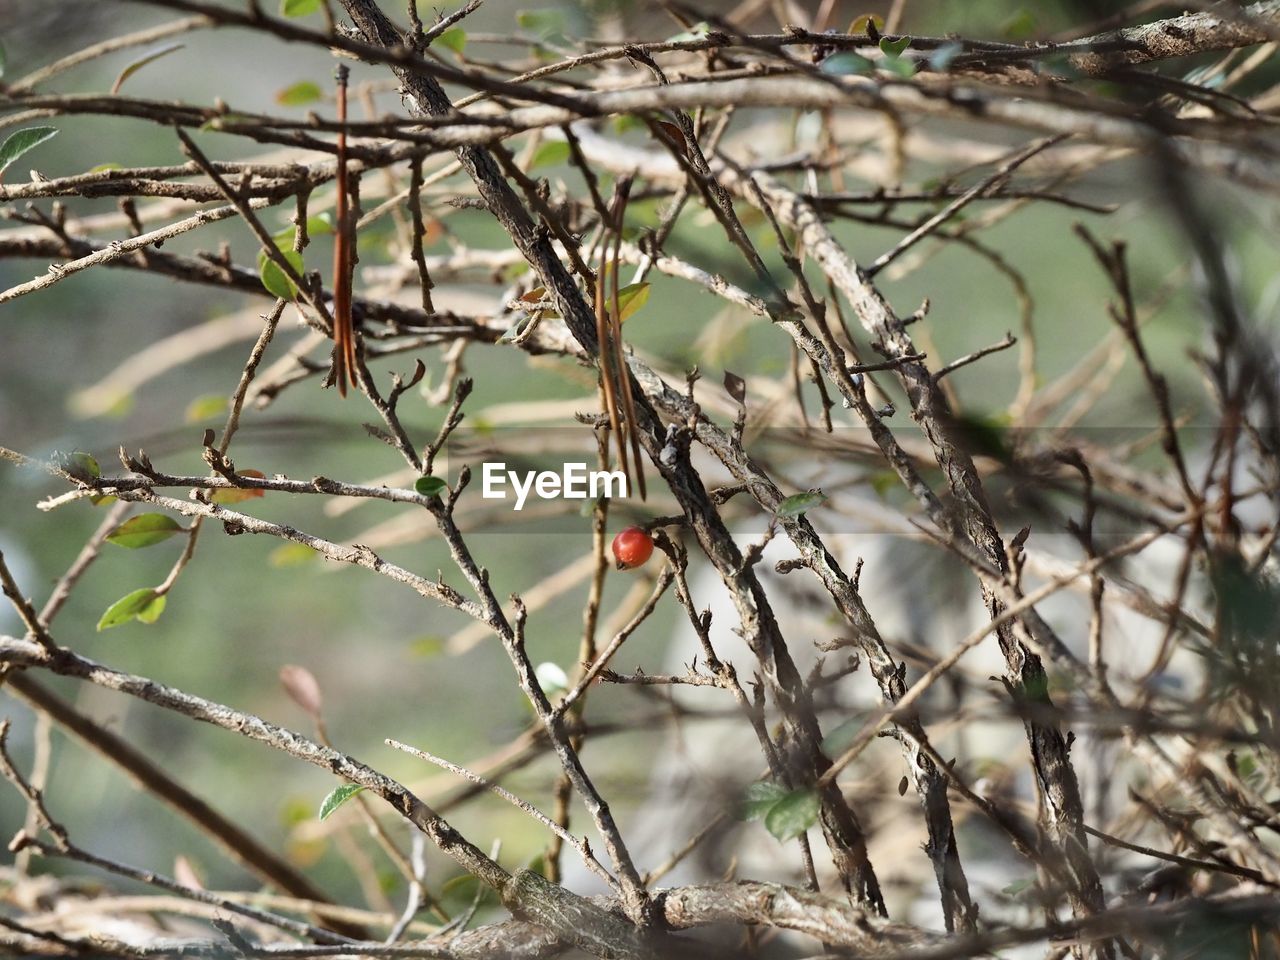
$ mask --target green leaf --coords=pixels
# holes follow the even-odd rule
[[[851,51],[844,51],[832,55],[823,60],[819,68],[822,73],[833,75],[863,75],[871,73],[874,68],[873,62],[867,58]]]
[[[1034,36],[1037,30],[1037,19],[1033,12],[1024,8],[1019,10],[1004,22],[1001,27],[1001,32],[1007,39],[1018,40],[1026,40]]]
[[[697,24],[688,30],[670,37],[664,42],[671,43],[676,43],[694,41],[704,39],[710,30],[710,26],[705,20]]]
[[[917,68],[915,62],[909,59],[894,57],[886,57],[879,64],[880,69],[906,79],[915,75]]]
[[[136,614],[136,618],[140,622],[147,624],[151,624],[156,622],[165,608],[167,599],[165,595],[157,595]]]
[[[818,795],[816,789],[804,788],[789,793],[773,805],[766,814],[764,821],[766,829],[781,842],[785,842],[803,834],[816,823],[820,808]]]
[[[450,878],[441,887],[441,898],[452,913],[459,913],[469,909],[472,903],[486,904],[496,902],[497,894],[493,889],[468,873]]]
[[[565,18],[562,11],[553,9],[543,10],[524,10],[517,13],[517,23],[523,29],[535,35],[540,39],[546,39],[563,32],[565,25]]]
[[[821,742],[821,750],[829,757],[836,758],[852,745],[863,728],[864,720],[863,716],[854,716],[842,722],[826,734]]]
[[[346,802],[367,788],[354,784],[345,784],[330,792],[324,799],[319,810],[319,819],[323,821],[327,818]]]
[[[541,166],[552,166],[564,163],[570,157],[571,151],[568,143],[564,141],[547,141],[540,145],[534,154],[527,169],[531,170]]]
[[[285,568],[299,566],[311,563],[318,557],[317,552],[309,546],[299,543],[286,543],[272,550],[268,556],[268,564],[275,568]]]
[[[319,11],[322,5],[322,0],[282,0],[280,7],[281,15],[287,17],[303,17]]]
[[[164,607],[164,597],[157,594],[154,588],[143,588],[133,591],[111,604],[102,615],[97,625],[97,631],[109,629],[126,623],[136,618],[142,620],[145,611],[151,618],[142,621],[147,623],[154,622]]]
[[[897,487],[900,479],[897,474],[890,470],[886,470],[875,473],[869,477],[869,481],[875,493],[882,499]]]
[[[787,789],[774,781],[766,780],[750,784],[746,789],[740,802],[737,813],[738,819],[749,821],[763,820],[775,804],[788,794]]]
[[[775,512],[776,517],[789,517],[801,515],[811,509],[817,508],[827,501],[826,495],[819,490],[814,490],[803,493],[793,495],[786,498],[779,504]]]
[[[132,409],[135,403],[135,397],[129,392],[119,392],[102,412],[103,416],[116,419],[124,418]]]
[[[258,253],[258,263],[261,282],[268,292],[281,299],[292,300],[297,296],[297,287],[278,265],[263,250]],[[281,252],[286,259],[300,276],[303,271],[303,259],[301,254],[290,249],[282,249]]]
[[[911,38],[908,36],[903,36],[893,41],[886,37],[882,37],[879,41],[879,47],[882,52],[887,57],[895,58],[900,57],[903,52],[911,43]]]
[[[167,515],[158,513],[149,513],[133,517],[122,523],[106,537],[107,541],[122,547],[133,549],[149,546],[163,541],[174,535],[185,532],[185,528]]]
[[[619,323],[624,322],[640,310],[648,300],[651,286],[648,282],[642,282],[625,286],[620,289],[618,298],[619,310]]]
[[[330,215],[326,213],[306,218],[306,224],[308,233],[313,236],[331,234],[335,232],[332,219]]]
[[[930,69],[937,72],[946,72],[952,62],[963,50],[963,44],[953,41],[938,47],[929,57],[927,61]]]
[[[307,232],[311,236],[327,235],[334,233],[332,219],[328,213],[308,217],[306,221]],[[277,247],[283,253],[291,253],[296,232],[296,226],[290,225],[280,229],[273,234],[273,239]]]
[[[227,112],[211,118],[199,127],[198,131],[222,131],[229,125],[252,123],[254,119],[245,114],[233,112]]]
[[[535,669],[535,675],[545,694],[549,697],[569,689],[569,679],[563,668],[553,662],[544,662],[537,665]]]
[[[1035,877],[1017,880],[1002,888],[1000,892],[1005,895],[1015,899],[1024,899],[1035,890],[1037,883]]]
[[[453,27],[443,32],[433,40],[433,44],[445,47],[453,51],[459,56],[463,55],[467,41],[467,33],[462,27]]]
[[[532,315],[518,316],[509,327],[500,337],[498,342],[506,342],[515,340],[523,331],[528,324],[532,322]]]
[[[323,98],[323,91],[319,85],[311,81],[300,81],[275,93],[275,101],[279,104],[285,106],[298,106],[318,101]]]
[[[1013,452],[1008,440],[1010,435],[1008,418],[1002,414],[988,415],[975,413],[958,415],[956,419],[960,437],[971,455],[983,455],[1008,463],[1012,458]]]
[[[445,642],[441,637],[433,635],[426,635],[416,639],[409,645],[410,652],[416,656],[427,658],[433,657],[445,652]]]
[[[1256,760],[1252,754],[1246,753],[1238,758],[1237,763],[1237,768],[1240,776],[1247,779],[1252,778],[1254,774],[1258,769],[1258,765]]]
[[[95,166],[86,172],[91,173],[105,172],[112,170],[119,170],[124,169],[121,164],[114,162],[107,162]]]
[[[77,479],[87,481],[99,479],[101,475],[99,464],[91,454],[79,451],[75,451],[60,458],[61,468]]]
[[[416,479],[414,486],[416,492],[423,496],[434,496],[439,494],[447,488],[447,484],[443,479],[433,476],[421,476]]]
[[[156,47],[144,52],[136,59],[126,65],[117,77],[111,89],[113,95],[118,93],[125,81],[143,67],[157,60],[185,47],[185,43],[177,42]]]
[[[0,176],[15,161],[24,154],[55,136],[59,132],[57,128],[45,126],[39,126],[20,129],[13,133],[0,144]]]
[[[613,125],[615,132],[621,134],[634,129],[647,129],[643,120],[639,117],[633,114],[623,114],[614,118]]]
[[[198,422],[218,416],[225,412],[228,407],[228,397],[224,394],[204,394],[192,400],[186,409],[184,416],[185,422],[189,424]]]

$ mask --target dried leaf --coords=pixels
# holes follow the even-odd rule
[[[164,45],[150,49],[128,64],[117,77],[111,89],[113,95],[118,93],[125,81],[143,67],[159,59],[184,48],[185,44],[179,42]]]
[[[211,502],[225,505],[243,502],[250,499],[262,497],[266,494],[264,490],[257,488],[221,488],[213,491],[210,497]],[[263,472],[253,469],[238,471],[239,476],[249,478],[265,478]]]
[[[179,855],[175,858],[173,874],[177,883],[192,890],[202,891],[206,889],[191,862],[185,855]]]
[[[733,373],[726,370],[724,374],[724,387],[731,397],[739,404],[745,404],[746,394],[746,383],[744,379]]]
[[[314,720],[320,720],[323,707],[322,693],[317,679],[307,668],[297,665],[288,664],[281,667],[279,677],[286,693]]]
[[[661,128],[680,146],[687,158],[690,154],[690,147],[684,133],[678,125],[664,121],[656,121],[657,125]]]

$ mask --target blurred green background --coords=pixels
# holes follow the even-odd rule
[[[307,666],[323,686],[329,730],[337,746],[410,785],[436,773],[381,743],[390,736],[464,763],[506,743],[531,720],[506,658],[494,641],[448,657],[439,646],[467,623],[370,572],[312,561],[283,566],[277,542],[211,528],[158,623],[94,632],[101,611],[125,592],[161,581],[182,547],[178,541],[136,552],[108,547],[56,623],[57,640],[88,656],[310,733],[305,715],[282,694],[276,673],[285,663]],[[199,435],[222,418],[183,417],[194,397],[231,391],[252,340],[244,340],[152,379],[99,415],[82,417],[68,401],[147,345],[247,306],[263,311],[269,302],[121,270],[94,269],[0,308],[0,443],[34,456],[89,450],[113,473],[116,448],[145,449],[163,471],[200,473]],[[1128,242],[1136,289],[1147,297],[1186,259],[1186,244],[1154,194],[1143,157],[1105,167],[1068,192],[1120,208],[1107,219],[1052,205],[1032,205],[981,237],[1029,280],[1043,381],[1069,368],[1112,329],[1103,309],[1110,292],[1091,256],[1069,229],[1076,220]],[[291,854],[337,897],[359,901],[358,887],[337,846],[290,828],[313,817],[333,778],[230,735],[87,685],[42,678],[58,692],[140,745],[177,779]],[[210,886],[243,886],[247,876],[187,825],[58,733],[49,794],[77,843],[108,856],[168,873],[177,852],[195,861]],[[249,411],[231,452],[236,465],[301,478],[318,474],[361,482],[400,468],[395,452],[367,436],[360,423],[375,418],[358,400],[342,401],[313,380],[287,391],[267,411]],[[303,79],[328,87],[334,61],[323,54],[238,30],[184,34],[185,49],[138,72],[126,93],[209,105],[219,96],[234,110],[285,112],[275,93]],[[655,273],[650,304],[627,328],[630,342],[679,371],[698,362],[715,382],[724,368],[745,376],[783,374],[791,346],[783,331],[736,312],[719,336],[697,340],[721,308],[706,296]],[[882,288],[902,314],[931,298],[927,330],[940,358],[953,359],[1017,330],[1019,314],[1007,282],[984,259],[954,245],[899,281],[887,276]],[[83,501],[45,514],[34,504],[63,487],[38,472],[0,465],[0,547],[38,605],[104,514]],[[0,24],[11,79],[91,42],[166,20],[166,11],[149,6],[70,0],[55,5],[9,0]],[[58,178],[110,161],[128,166],[182,162],[173,132],[140,121],[71,116],[52,119],[61,135],[20,161],[9,180],[22,181],[28,166]],[[1218,227],[1248,312],[1271,321],[1275,310],[1275,209],[1230,186],[1203,178],[1196,184]],[[522,522],[476,530],[467,538],[502,596],[527,589],[590,548],[589,523],[582,517],[575,533]],[[1050,35],[1088,18],[1090,4],[911,2],[904,31],[997,39]],[[576,363],[527,357],[508,346],[478,347],[465,356],[476,386],[468,411],[503,403],[593,398]],[[590,716],[634,727],[588,744],[585,762],[620,809],[642,796],[651,699],[612,688],[592,698]],[[1205,327],[1197,298],[1180,289],[1147,327],[1146,337],[1170,375],[1179,410],[1195,407],[1202,392],[1185,352],[1202,345]],[[243,508],[336,541],[349,540],[404,511],[376,500],[336,517],[324,514],[322,499],[270,495]],[[546,838],[503,802],[481,797],[455,816],[457,826],[482,847],[501,836],[504,862],[517,866],[536,854]],[[572,669],[587,589],[582,584],[530,618],[531,654]],[[1018,383],[1015,351],[952,378],[967,414],[996,415],[1009,404]],[[690,208],[669,245],[675,254],[743,281],[741,260],[697,209]],[[566,8],[566,23],[590,29],[602,13],[622,16],[625,37],[661,39],[678,31],[663,15],[640,3]],[[225,240],[238,263],[253,264],[256,245],[241,221],[228,220],[169,242],[167,251],[209,251]],[[619,667],[657,670],[677,618],[667,602],[627,647]],[[462,586],[439,541],[430,538],[382,550],[388,560]],[[1151,423],[1129,369],[1093,415],[1099,426]],[[44,89],[103,92],[135,53],[123,52],[63,74]],[[470,34],[517,34],[519,4],[491,0],[467,21]],[[836,232],[861,261],[893,245],[902,231],[844,224]],[[506,781],[514,791],[546,809],[556,770],[543,760]],[[505,247],[502,236],[483,213],[452,215],[449,230],[471,246]],[[401,408],[419,446],[435,433],[443,413],[408,396]],[[198,142],[215,159],[249,158],[261,148],[233,136],[205,131]],[[32,736],[30,714],[5,696],[18,762],[29,764]],[[936,124],[933,132],[1013,144],[1030,138],[985,127]],[[44,262],[0,260],[0,288],[43,274]],[[11,789],[0,790],[0,834],[13,835],[23,812]],[[610,574],[603,610],[606,617],[618,607],[635,578]],[[389,262],[386,243],[362,237],[361,270]],[[472,39],[468,53],[496,61],[519,50]],[[841,3],[832,24],[838,28],[878,5]],[[73,215],[112,211],[114,202],[72,200]],[[291,310],[266,361],[278,359],[294,328]],[[309,268],[328,264],[326,237],[308,252]],[[385,79],[377,67],[356,64],[353,82]],[[412,368],[405,356],[378,363],[375,373]],[[752,232],[777,266],[766,225]],[[540,172],[582,188],[567,167]],[[921,183],[937,172],[912,166],[906,182]],[[284,225],[288,204],[263,216],[269,225]],[[431,383],[439,382],[440,358],[426,354]],[[4,609],[0,629],[14,633],[18,622]],[[398,111],[398,97],[384,93],[379,108]],[[668,851],[641,854],[650,866]],[[1171,65],[1178,76],[1200,64]]]

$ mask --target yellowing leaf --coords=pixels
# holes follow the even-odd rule
[[[250,499],[262,497],[266,494],[264,490],[256,488],[221,488],[213,491],[210,498],[212,502],[225,505],[239,503]],[[238,472],[238,476],[250,478],[265,478],[262,472],[252,469],[247,469]]]
[[[426,658],[438,655],[445,650],[445,642],[441,637],[433,635],[427,635],[414,640],[410,646],[410,650],[414,655]]]
[[[646,304],[649,297],[651,285],[646,281],[641,283],[631,284],[621,288],[618,297],[618,303],[619,323],[624,322],[636,313]]]
[[[855,18],[851,23],[847,33],[851,35],[865,34],[877,36],[886,24],[884,18],[878,14],[865,14]]]
[[[304,565],[312,562],[319,556],[315,550],[305,544],[295,543],[287,543],[273,549],[268,556],[268,563],[275,568],[286,568]]]
[[[279,104],[285,106],[297,106],[318,101],[323,98],[323,91],[319,85],[311,81],[300,81],[275,93],[275,101]]]
[[[223,394],[206,394],[193,399],[185,411],[184,419],[186,423],[194,423],[218,416],[226,411],[228,404],[228,398]]]

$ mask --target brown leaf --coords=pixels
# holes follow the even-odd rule
[[[664,121],[656,121],[658,126],[664,130],[677,144],[681,145],[683,151],[687,158],[690,154],[690,147],[684,133],[678,125]]]
[[[257,488],[225,488],[214,490],[209,499],[214,503],[223,504],[233,504],[265,496],[265,491]],[[237,472],[240,477],[264,479],[265,475],[260,471],[253,469],[246,469]]]
[[[724,385],[726,390],[733,399],[740,404],[745,404],[746,392],[746,384],[743,378],[729,371],[725,371],[724,378]]]
[[[321,689],[315,676],[305,667],[290,664],[282,667],[279,672],[280,681],[286,692],[313,720],[320,720],[323,705]]]
[[[185,855],[179,855],[175,858],[173,874],[177,883],[192,890],[202,891],[206,890],[193,865]]]

